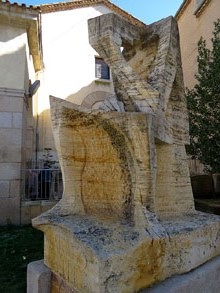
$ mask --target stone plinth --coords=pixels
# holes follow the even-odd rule
[[[191,292],[210,293],[214,293],[218,292],[220,284],[219,273],[220,275],[220,257],[216,257],[208,262],[193,270],[187,273],[181,275],[177,275],[167,279],[167,280],[160,282],[160,284],[153,286],[153,287],[141,290],[140,293],[165,293],[169,292],[176,293],[187,293]],[[32,287],[35,288],[39,283],[39,274],[45,276],[45,270],[48,271],[48,267],[44,266],[42,261],[41,263],[42,267],[37,264],[40,262],[33,262],[27,269],[35,272],[31,279],[32,283]],[[58,287],[60,293],[66,293],[73,292],[64,282],[61,278],[54,274],[52,275],[53,285],[55,285],[51,288],[52,292]],[[48,281],[51,280],[49,276]],[[34,291],[27,291],[29,293]],[[33,266],[35,268],[33,271]],[[28,271],[28,276],[30,273]],[[38,291],[33,292],[36,293]],[[39,291],[41,293],[43,291]]]
[[[162,223],[165,234],[152,235],[147,229],[142,231],[128,225],[121,225],[105,223],[95,220],[91,217],[79,216],[50,217],[51,224],[47,224],[40,227],[44,232],[46,237],[45,246],[45,257],[44,262],[54,273],[61,277],[63,281],[68,287],[76,290],[76,292],[136,292],[141,289],[149,286],[173,275],[187,272],[200,265],[206,261],[220,253],[220,244],[219,231],[220,223],[217,217],[204,214],[200,214],[184,219],[173,221],[173,220]]]
[[[143,293],[166,293],[170,292],[175,293],[192,293],[196,292],[205,293],[215,293],[219,291],[220,283],[220,277],[219,279],[220,271],[220,257],[216,257],[205,264],[194,270],[188,273],[179,276],[175,276],[164,281],[157,285],[152,288],[146,289],[140,292]]]
[[[40,261],[36,261],[29,264],[27,270],[27,293],[49,293],[51,288],[51,271],[45,266],[43,261],[41,259]]]

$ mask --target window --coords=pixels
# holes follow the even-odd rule
[[[197,16],[195,17],[199,17],[202,12],[206,6],[206,4],[207,4],[211,1],[209,0],[197,0],[195,1],[196,7],[194,14],[195,15]]]
[[[95,57],[95,77],[99,79],[111,80],[110,79],[110,71],[108,66],[103,59],[99,57]]]
[[[203,0],[196,0],[196,8],[198,8],[204,3],[202,2],[206,2]]]

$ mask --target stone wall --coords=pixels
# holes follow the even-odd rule
[[[0,193],[1,211],[0,224],[20,224],[20,208],[21,182],[21,171],[23,164],[23,135],[24,129],[23,121],[24,109],[24,91],[22,90],[0,88],[0,132],[1,136],[0,147],[0,186],[1,184]]]

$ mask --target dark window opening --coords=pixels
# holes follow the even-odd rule
[[[205,0],[198,0],[196,1],[196,5],[197,7],[195,8],[200,8],[201,5],[204,4]]]
[[[196,0],[196,8],[194,14],[195,15],[197,16],[195,17],[199,17],[201,13],[204,9],[206,7],[205,3],[206,4],[210,2],[210,0],[209,1],[205,0]]]
[[[111,80],[110,79],[110,71],[108,66],[103,59],[99,58],[100,57],[95,57],[95,77],[99,79]]]

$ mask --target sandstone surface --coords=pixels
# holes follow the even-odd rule
[[[138,28],[112,13],[89,20],[89,31],[90,43],[111,68],[116,96],[105,101],[98,110],[92,110],[81,107],[51,96],[51,114],[55,141],[64,180],[64,193],[60,202],[48,212],[33,220],[33,225],[45,233],[45,252],[44,263],[53,271],[52,292],[67,292],[66,289],[76,292],[124,292],[136,292],[171,276],[189,271],[212,258],[220,254],[220,220],[218,216],[200,213],[195,210],[185,150],[185,145],[188,141],[188,120],[184,93],[177,26],[173,18],[168,18],[149,26]]]

